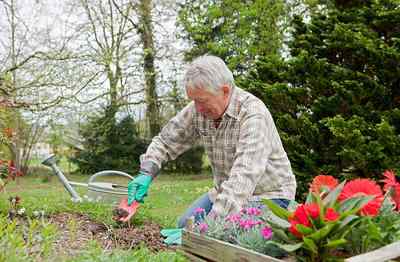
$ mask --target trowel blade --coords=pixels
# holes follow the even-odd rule
[[[124,222],[128,222],[133,216],[136,212],[140,204],[139,202],[135,201],[130,204],[132,205],[128,205],[128,201],[127,197],[123,197],[125,198],[122,198],[120,203],[118,207],[120,209],[122,209],[128,212],[128,215],[124,217],[119,218],[118,221]]]

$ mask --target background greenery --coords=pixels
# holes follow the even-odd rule
[[[346,180],[355,177],[369,177],[380,180],[382,171],[388,168],[396,169],[400,168],[400,34],[398,27],[400,21],[400,1],[396,0],[374,1],[305,1],[306,11],[300,15],[286,12],[294,9],[296,5],[283,7],[281,1],[253,1],[242,3],[234,1],[218,1],[208,4],[206,9],[191,7],[184,8],[180,17],[193,43],[193,48],[187,53],[189,57],[200,54],[209,53],[223,56],[237,75],[237,84],[251,92],[263,100],[273,115],[284,145],[295,172],[298,185],[297,195],[300,200],[307,191],[308,184],[315,175],[324,172]],[[282,56],[282,46],[276,44],[283,40],[270,30],[284,30],[273,26],[253,27],[246,19],[258,13],[259,9],[269,5],[275,7],[262,11],[268,13],[268,18],[276,21],[288,19],[292,16],[289,30],[291,37],[286,41],[289,52],[286,57]],[[214,28],[215,20],[223,16],[226,11],[231,17]],[[249,43],[254,44],[259,51],[256,56],[252,57]],[[246,46],[246,55],[236,54],[237,46]],[[242,70],[237,70],[241,63],[249,65]],[[275,47],[265,52],[264,46]],[[229,7],[225,10],[225,6],[235,6],[234,12]],[[240,63],[230,62],[237,57]]]

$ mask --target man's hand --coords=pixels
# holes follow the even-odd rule
[[[133,180],[128,183],[128,205],[130,205],[135,201],[142,203],[144,202],[143,200],[146,195],[147,197],[147,193],[150,185],[152,181],[152,177],[141,172],[139,172],[139,175],[133,179]]]

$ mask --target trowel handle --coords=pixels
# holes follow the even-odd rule
[[[129,178],[131,181],[133,178],[133,177],[126,173],[121,171],[111,170],[106,170],[104,171],[103,171],[96,173],[89,178],[88,184],[90,184],[95,181],[96,178],[103,176],[108,176],[112,175],[123,176]]]

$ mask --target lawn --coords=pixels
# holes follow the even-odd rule
[[[36,169],[30,175],[20,178],[18,182],[12,182],[6,186],[6,190],[0,193],[0,261],[25,261],[30,259],[34,261],[42,260],[53,261],[114,261],[186,261],[179,252],[168,250],[153,253],[142,244],[133,248],[116,247],[106,250],[95,239],[85,240],[83,245],[78,244],[73,253],[59,252],[60,247],[54,248],[60,240],[64,234],[60,228],[49,222],[51,218],[59,221],[68,217],[61,225],[65,224],[65,231],[69,231],[68,238],[75,240],[81,237],[86,231],[80,231],[78,224],[82,218],[104,225],[114,232],[122,232],[126,229],[112,220],[112,206],[96,203],[73,203],[69,195],[55,176],[43,169]],[[208,190],[212,184],[210,175],[205,174],[200,176],[160,175],[152,185],[145,203],[141,206],[132,223],[131,227],[139,227],[146,223],[150,222],[158,225],[162,228],[176,227],[176,222],[179,216],[188,206],[193,201],[200,195]],[[17,195],[22,199],[18,209],[25,208],[25,213],[22,220],[17,220],[12,223],[6,218],[10,208],[9,198]],[[69,180],[80,182],[87,182],[88,176],[76,175],[68,175]],[[119,179],[109,179],[115,183],[127,183]],[[78,188],[78,192],[83,196],[86,188]],[[67,249],[72,247],[61,247]],[[39,216],[44,213],[44,217]]]

